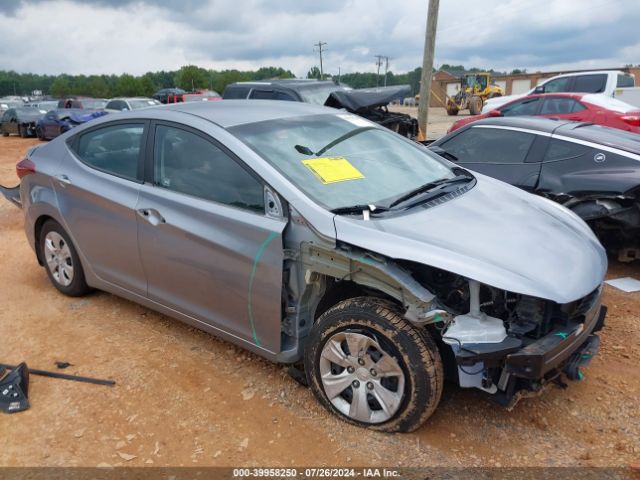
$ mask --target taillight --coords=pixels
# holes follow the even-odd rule
[[[626,115],[621,117],[621,120],[630,125],[640,127],[640,114],[638,115]]]
[[[36,167],[33,161],[32,162],[29,158],[25,158],[16,165],[16,172],[19,178],[23,178],[25,176],[36,172]]]

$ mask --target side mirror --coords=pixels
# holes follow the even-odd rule
[[[535,87],[534,92],[536,94],[540,94],[545,93],[545,87],[542,85],[540,85]]]
[[[496,110],[491,110],[488,114],[489,117],[501,117],[503,116],[502,112],[498,109],[494,109]]]

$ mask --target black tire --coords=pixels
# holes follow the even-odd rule
[[[440,401],[443,385],[443,366],[437,347],[427,332],[417,330],[404,320],[398,306],[388,301],[372,297],[359,297],[342,301],[321,315],[309,334],[305,355],[305,369],[309,384],[315,396],[324,407],[349,423],[385,432],[408,432],[417,429],[431,416]],[[382,421],[374,422],[359,421],[340,411],[325,392],[321,374],[323,350],[329,341],[353,333],[369,337],[377,342],[387,356],[392,357],[404,375],[402,391],[393,392],[401,397],[394,413]],[[329,361],[332,374],[344,376],[345,372],[358,376],[362,383],[355,381],[332,399],[343,404],[349,400],[354,401],[353,387],[365,389],[367,410],[386,413],[374,397],[370,380],[384,381],[383,374],[378,378],[363,378],[369,366],[357,367],[342,367]],[[339,345],[345,358],[362,359],[377,353],[369,347],[357,357],[351,356],[345,340]]]
[[[75,297],[83,296],[91,291],[85,280],[84,272],[76,250],[68,235],[58,223],[52,220],[48,220],[42,227],[39,238],[39,245],[41,257],[43,259],[44,267],[51,282],[60,292],[68,296]],[[45,245],[47,237],[51,233],[56,234],[62,239],[63,245],[67,247],[70,254],[66,263],[73,268],[73,273],[68,284],[64,284],[65,282],[57,279],[55,275],[61,276],[60,265],[52,267],[49,261],[48,251]],[[65,278],[70,279],[66,275]]]
[[[22,125],[19,124],[18,127],[18,135],[22,138],[26,138],[27,136],[26,132]]]
[[[45,140],[44,133],[41,127],[36,127],[36,135],[39,140],[43,141]]]
[[[448,115],[451,116],[455,116],[458,114],[459,110],[458,106],[454,103],[452,102],[448,102],[446,106],[446,110]]]
[[[469,108],[471,115],[476,115],[480,114],[482,109],[483,103],[482,98],[478,96],[474,96],[470,99],[469,104]]]

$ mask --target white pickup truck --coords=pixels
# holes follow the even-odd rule
[[[482,109],[482,113],[486,113],[492,110],[499,108],[506,103],[521,97],[536,93],[576,92],[585,93],[598,93],[610,96],[629,104],[640,108],[640,87],[635,87],[635,78],[632,74],[615,70],[608,71],[594,71],[570,73],[556,76],[544,81],[534,88],[523,94],[495,97],[487,100]]]

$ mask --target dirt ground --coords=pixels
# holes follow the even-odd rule
[[[50,284],[25,239],[21,210],[0,198],[0,363],[27,362],[32,368],[55,369],[55,360],[74,364],[63,372],[117,380],[114,388],[32,376],[30,391],[31,410],[17,414],[0,416],[0,431],[6,432],[0,454],[0,466],[95,466],[99,465],[154,466],[350,466],[626,466],[640,461],[640,368],[640,293],[627,294],[606,285],[604,301],[610,307],[607,324],[602,333],[602,351],[586,372],[586,378],[564,390],[554,388],[541,397],[522,401],[511,413],[497,406],[479,392],[446,385],[440,407],[423,428],[412,434],[382,434],[350,426],[323,410],[308,391],[289,378],[283,367],[269,363],[220,340],[120,298],[99,292],[78,300],[62,296]],[[0,185],[16,184],[14,165],[37,139],[0,138]],[[627,266],[612,261],[608,277],[640,276],[640,262]],[[441,113],[432,117],[438,128],[446,130],[449,120]]]

